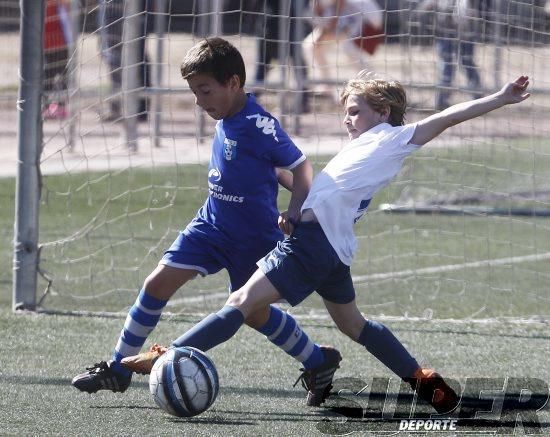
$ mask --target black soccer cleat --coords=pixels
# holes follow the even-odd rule
[[[109,390],[115,392],[124,392],[129,386],[131,382],[131,376],[125,376],[113,370],[114,361],[111,360],[107,362],[103,361],[99,363],[94,364],[94,366],[87,368],[87,372],[75,376],[72,381],[72,385],[78,389],[78,390],[90,393],[94,393],[100,390]]]
[[[340,352],[336,349],[330,346],[319,346],[325,357],[324,363],[316,368],[307,370],[301,369],[302,373],[295,383],[294,386],[301,380],[303,386],[307,391],[306,402],[307,406],[319,406],[323,403],[330,393],[332,386],[333,377],[336,370],[340,367],[339,364],[342,358]]]

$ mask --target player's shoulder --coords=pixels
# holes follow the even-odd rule
[[[258,135],[260,138],[265,137],[265,139],[273,139],[278,142],[281,136],[286,136],[279,123],[276,117],[271,114],[258,103],[253,96],[249,96],[250,100],[241,116],[244,124],[246,124],[247,129],[251,132]]]
[[[273,121],[278,123],[278,120],[261,105],[251,93],[248,97],[248,101],[246,105],[242,114],[243,117],[253,122],[263,117],[264,118],[272,119]]]
[[[387,151],[393,148],[397,150],[408,144],[414,134],[415,130],[416,124],[410,124],[394,126],[388,123],[380,123],[362,134],[350,143],[350,149],[366,146],[373,147],[382,151],[383,150]]]

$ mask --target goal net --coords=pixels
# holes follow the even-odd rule
[[[258,94],[260,102],[276,117],[319,170],[347,141],[336,96],[344,81],[364,68],[403,83],[409,94],[408,122],[413,122],[449,105],[498,90],[506,82],[527,73],[533,96],[521,105],[510,106],[452,128],[410,158],[394,182],[374,199],[367,215],[355,225],[360,247],[352,269],[360,310],[370,316],[452,319],[536,318],[550,315],[548,260],[550,256],[550,145],[546,123],[549,113],[549,10],[543,0],[473,1],[469,11],[463,11],[462,0],[447,10],[440,1],[430,8],[425,2],[401,0],[352,1],[338,18],[330,1],[204,1],[112,2],[74,2],[70,9],[45,16],[58,24],[45,27],[46,81],[44,96],[43,150],[40,160],[41,175],[39,281],[37,300],[41,309],[56,311],[116,312],[127,309],[171,242],[192,218],[208,194],[207,172],[214,121],[195,107],[193,97],[178,70],[185,52],[205,35],[221,35],[241,50],[247,67],[247,90]],[[177,314],[203,314],[220,307],[227,296],[228,276],[223,272],[189,282],[172,299],[167,310]],[[293,312],[321,317],[325,313],[319,299],[313,296]],[[290,196],[281,187],[280,204],[283,209]],[[47,38],[60,38],[61,48]]]

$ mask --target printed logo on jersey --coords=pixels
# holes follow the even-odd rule
[[[224,186],[220,183],[222,178],[221,172],[217,168],[213,168],[209,170],[208,177],[209,195],[214,198],[222,201],[238,203],[244,203],[244,196],[240,196],[231,194],[224,193]]]
[[[363,216],[367,209],[371,201],[371,199],[364,199],[366,200],[362,200],[360,204],[355,217],[354,222],[355,223]]]
[[[256,128],[262,129],[262,133],[266,135],[272,135],[274,139],[278,142],[279,141],[276,135],[275,124],[275,119],[271,118],[258,114],[247,116],[248,119],[256,119]]]
[[[225,159],[229,161],[234,160],[236,159],[237,151],[237,141],[233,140],[230,139],[226,137],[224,140],[224,145],[223,150]]]
[[[216,168],[210,169],[208,176],[209,182],[219,182],[221,179],[221,175],[220,171]]]

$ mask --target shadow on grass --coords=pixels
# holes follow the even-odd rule
[[[124,409],[131,410],[158,410],[159,408],[155,406],[148,406],[128,405],[92,405],[88,407],[91,409],[103,410],[101,409],[110,410]]]
[[[0,380],[4,383],[9,383],[21,385],[32,385],[71,386],[72,377],[58,378],[47,378],[31,375],[1,375]],[[132,381],[131,388],[141,387],[142,388],[148,388],[148,382],[140,381]]]
[[[458,431],[477,433],[515,433],[519,427],[529,434],[550,434],[549,388],[545,381],[526,378],[508,378],[507,384],[503,385],[504,378],[496,379],[471,378],[466,380],[463,391],[456,387],[458,393],[462,393],[459,406],[448,415],[436,415],[432,407],[425,402],[417,399],[409,389],[398,391],[374,390],[376,381],[372,380],[368,384],[357,378],[346,378],[335,381],[335,389],[322,408],[306,408],[305,403],[298,408],[299,412],[287,411],[280,412],[268,411],[224,410],[213,407],[207,415],[191,418],[177,418],[169,416],[170,421],[178,422],[218,425],[242,425],[249,426],[264,422],[315,422],[318,431],[325,434],[344,434],[352,432],[398,431],[403,420],[453,419]],[[221,386],[220,395],[234,395],[240,398],[253,396],[278,402],[277,399],[296,400],[305,398],[305,393],[298,389],[283,389],[229,386]],[[71,378],[45,378],[27,375],[3,375],[1,379],[5,383],[28,386],[33,385],[70,386]],[[142,411],[159,409],[151,405],[94,405],[89,408],[98,410],[121,409]],[[144,381],[133,381],[131,389],[148,390],[148,384]],[[387,384],[386,378],[380,378],[379,384]],[[372,391],[362,391],[368,385]]]
[[[171,417],[169,422],[178,423],[192,424],[215,425],[238,425],[240,426],[245,425],[252,426],[257,425],[257,421],[234,420],[222,418],[209,418],[201,417],[181,418]]]
[[[263,388],[253,387],[222,386],[220,388],[220,393],[243,395],[250,395],[259,396],[267,398],[291,398],[298,399],[303,398],[305,403],[306,392],[300,388],[298,389],[293,388],[287,389]]]

